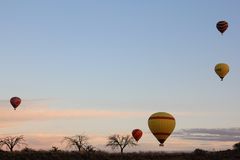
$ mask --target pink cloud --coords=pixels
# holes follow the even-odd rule
[[[1,112],[0,121],[3,122],[7,121],[8,122],[33,121],[31,120],[43,120],[62,119],[71,119],[92,118],[116,118],[137,117],[141,117],[148,116],[148,113],[142,112],[134,112],[114,111],[101,110],[87,109],[55,109],[45,108],[42,108],[38,109],[19,109],[15,111],[14,111],[10,109],[2,109],[0,110]]]

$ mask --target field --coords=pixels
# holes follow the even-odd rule
[[[89,154],[76,152],[62,151],[40,151],[28,150],[24,149],[26,150],[10,152],[2,151],[0,153],[0,160],[239,160],[240,158],[240,152],[236,150],[232,150],[220,151],[210,152],[198,149],[191,153],[172,153],[154,152],[150,152],[128,153],[121,154],[115,153],[110,153],[99,151]]]

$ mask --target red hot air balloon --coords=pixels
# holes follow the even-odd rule
[[[219,32],[221,32],[222,35],[227,29],[228,27],[228,22],[224,21],[220,21],[216,24],[216,28],[217,28]]]
[[[137,142],[139,141],[139,140],[142,136],[143,132],[139,129],[135,129],[132,131],[132,135]]]
[[[10,100],[11,105],[13,106],[14,110],[16,110],[16,108],[20,105],[21,101],[22,100],[18,97],[12,97]]]

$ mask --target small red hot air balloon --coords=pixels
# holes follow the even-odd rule
[[[12,97],[10,100],[11,105],[13,106],[14,110],[16,110],[16,108],[20,105],[21,101],[22,100],[18,97]]]
[[[216,24],[216,28],[217,28],[219,32],[221,32],[222,35],[227,29],[228,27],[228,22],[224,21],[220,21]]]
[[[139,129],[135,129],[132,131],[132,135],[137,142],[139,141],[139,140],[142,136],[143,132]]]

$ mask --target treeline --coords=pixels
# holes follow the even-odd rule
[[[62,138],[61,143],[64,143],[66,147],[67,148],[71,148],[76,150],[80,153],[85,153],[90,154],[96,151],[94,146],[93,146],[88,142],[89,138],[87,136],[83,135],[74,135],[76,136],[67,137],[63,137],[63,140]],[[121,135],[115,134],[110,136],[109,135],[106,145],[107,147],[111,147],[114,151],[114,149],[119,149],[119,150],[122,155],[124,150],[128,145],[128,147],[132,147],[137,146],[137,144],[133,137],[129,135]],[[4,147],[11,152],[13,152],[16,146],[20,147],[27,146],[27,144],[23,135],[19,135],[21,136],[9,136],[1,138],[0,139],[0,149],[2,149]],[[58,151],[58,147],[54,146],[52,146],[52,150],[54,151]]]
[[[38,151],[23,149],[25,150],[19,151],[8,152],[6,151],[0,151],[0,159],[3,160],[239,160],[240,158],[240,152],[237,150],[232,150],[220,151],[210,152],[199,149],[196,149],[194,152],[190,153],[174,153],[152,152],[148,152],[130,153],[126,153],[122,154],[118,153],[111,153],[99,151],[90,154],[77,152],[78,151]]]
[[[0,160],[240,160],[240,142],[233,145],[233,149],[229,149],[225,151],[207,151],[200,149],[195,149],[195,151],[191,153],[175,153],[153,152],[145,152],[123,153],[123,151],[127,146],[132,147],[137,145],[132,137],[128,135],[124,136],[116,135],[112,135],[108,137],[108,141],[106,142],[106,146],[114,149],[118,149],[120,153],[111,153],[98,150],[93,146],[88,143],[88,137],[84,135],[77,135],[70,137],[63,137],[62,142],[67,148],[71,148],[71,151],[60,150],[57,146],[52,146],[52,149],[47,151],[43,150],[35,150],[27,147],[24,137],[22,136],[9,136],[0,138]],[[19,151],[14,150],[15,146],[23,147],[23,149]],[[1,150],[5,146],[7,150]]]

